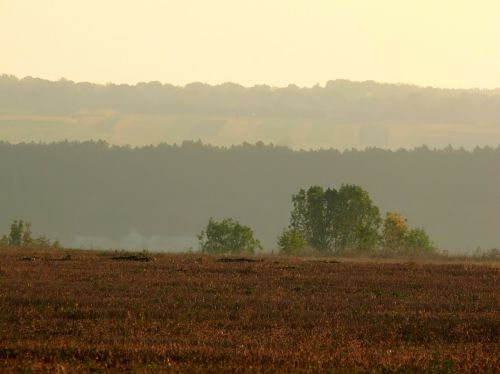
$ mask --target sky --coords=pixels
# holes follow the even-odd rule
[[[237,0],[0,0],[0,74],[10,74],[20,77],[31,76],[54,80],[64,78],[76,81],[127,83],[154,81],[183,85],[195,81],[218,84],[230,81],[249,86],[257,84],[311,86],[335,79],[368,80],[452,88],[500,88],[500,0],[492,0]]]

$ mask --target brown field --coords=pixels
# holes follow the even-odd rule
[[[297,259],[272,256],[237,262],[220,261],[220,257],[193,255],[155,255],[152,261],[116,259],[117,253],[70,251],[41,251],[0,249],[0,372],[148,371],[187,372],[405,372],[500,372],[500,268],[494,264],[466,262],[460,263],[335,259]]]

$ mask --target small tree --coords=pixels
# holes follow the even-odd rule
[[[280,237],[278,239],[278,245],[281,251],[286,254],[297,254],[301,252],[307,248],[307,242],[303,235],[291,228],[289,228],[284,230]]]
[[[417,228],[412,230],[408,233],[407,242],[407,247],[409,251],[413,253],[430,254],[434,254],[437,252],[437,248],[431,240],[426,232],[423,228]]]
[[[9,246],[10,244],[9,237],[6,235],[2,235],[0,238],[0,245],[3,246]]]
[[[213,218],[210,218],[206,229],[199,234],[198,238],[202,252],[211,253],[234,253],[249,252],[253,253],[257,249],[262,249],[260,242],[254,238],[252,229],[247,226],[242,225],[234,219],[228,218],[224,219],[220,222],[215,221]]]
[[[392,212],[388,212],[384,221],[382,236],[382,244],[384,248],[392,251],[397,252],[404,250],[406,246],[407,237],[409,232],[407,221],[400,213]]]
[[[11,225],[10,229],[9,238],[9,245],[14,246],[21,246],[22,244],[23,234],[25,229],[25,225],[23,220],[18,220],[20,221],[15,220]]]
[[[437,250],[425,230],[421,228],[411,229],[408,227],[407,220],[400,213],[388,212],[385,220],[382,235],[382,246],[386,249],[396,253],[413,254],[433,254]]]
[[[28,246],[32,245],[34,241],[32,237],[31,223],[27,222],[26,222],[24,226],[24,229],[22,233],[22,246]]]

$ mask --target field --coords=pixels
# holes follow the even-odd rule
[[[0,372],[72,372],[76,371],[197,372],[385,372],[500,372],[500,268],[494,263],[392,260],[286,258],[277,256],[249,258],[232,258],[192,254],[180,255],[126,256],[122,253],[71,251],[37,251],[0,248]]]
[[[295,118],[287,115],[277,116],[186,114],[162,114],[126,113],[110,110],[81,111],[74,114],[41,114],[21,113],[17,110],[3,112],[0,106],[0,139],[14,143],[30,141],[37,142],[41,141],[49,143],[53,141],[101,139],[113,144],[140,146],[157,144],[159,139],[166,140],[170,143],[182,143],[185,139],[201,140],[205,143],[222,146],[229,146],[245,142],[254,143],[260,141],[288,146],[294,149],[327,148],[347,149],[374,146],[392,149],[405,148],[409,149],[426,144],[430,147],[444,148],[450,144],[463,146],[467,149],[472,149],[478,145],[489,145],[495,148],[500,142],[500,131],[496,121],[490,123],[478,121],[474,125],[457,122],[444,123],[437,121],[410,123],[406,121],[381,125],[376,124],[354,123],[348,119],[336,118],[320,115]]]

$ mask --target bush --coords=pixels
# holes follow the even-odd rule
[[[282,234],[278,239],[278,244],[280,251],[288,255],[293,254],[298,254],[303,252],[307,247],[307,242],[303,235],[296,231],[290,228],[284,230]]]
[[[382,233],[381,243],[383,248],[390,251],[395,252],[400,252],[404,250],[406,246],[406,242],[409,230],[406,218],[403,217],[400,213],[392,212],[388,212],[384,221]]]
[[[385,219],[384,224],[381,241],[382,247],[390,252],[402,254],[423,254],[427,255],[436,253],[438,251],[423,228],[410,229],[408,226],[407,221],[400,213],[388,212]]]
[[[234,219],[228,218],[218,222],[211,218],[205,230],[201,232],[198,237],[200,244],[200,248],[202,252],[211,253],[235,253],[248,252],[253,253],[257,249],[262,249],[260,242],[254,238],[252,229],[246,226],[242,225]]]
[[[423,228],[418,228],[410,230],[407,237],[406,244],[407,250],[411,253],[420,254],[424,254],[428,255],[437,253],[437,249],[431,240],[426,232]]]

